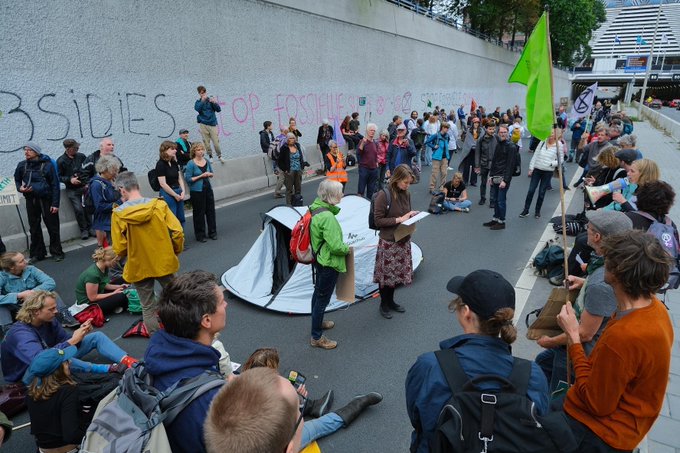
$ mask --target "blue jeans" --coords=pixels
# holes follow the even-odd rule
[[[377,182],[378,182],[379,170],[378,168],[372,169],[365,167],[359,166],[358,173],[359,171],[358,194],[364,197],[364,192],[366,198],[370,200],[376,190]]]
[[[93,350],[97,350],[99,354],[114,363],[118,363],[127,354],[102,332],[94,332],[85,336],[78,346],[78,350],[71,362],[71,370],[78,372],[90,372],[92,367],[91,363],[81,360],[79,360]]]
[[[566,382],[567,378],[566,357],[566,347],[557,347],[559,348],[546,349],[537,355],[535,359],[536,364],[539,366],[545,375],[549,385],[549,392],[551,393],[556,390],[560,381]]]
[[[432,164],[432,156],[433,150],[429,146],[425,146],[425,151],[424,155],[425,165],[427,166],[431,166]]]
[[[523,212],[528,212],[530,208],[536,188],[539,188],[539,192],[536,204],[535,213],[540,214],[541,209],[548,186],[549,187],[553,172],[544,170],[534,169],[531,177],[530,184],[525,201],[524,209]]]
[[[506,217],[506,201],[507,193],[509,189],[510,183],[506,183],[506,187],[502,190],[499,185],[495,184],[491,184],[490,189],[490,198],[496,200],[494,211],[494,218],[499,221],[504,222]]]
[[[304,448],[312,442],[318,439],[329,435],[337,431],[345,425],[343,421],[335,412],[330,412],[317,419],[305,421],[303,428],[301,444],[301,448]]]
[[[323,266],[316,263],[313,264],[316,275],[315,287],[311,301],[312,317],[312,322],[311,335],[313,339],[318,340],[322,334],[322,324],[326,308],[329,302],[335,288],[339,273],[334,268]]]
[[[442,203],[443,207],[447,210],[452,211],[459,209],[462,209],[469,208],[472,204],[470,200],[465,200],[463,201],[453,202],[449,201],[445,201]]]
[[[184,207],[184,200],[178,202],[175,198],[161,189],[160,193],[170,209],[180,222],[183,226],[185,222]],[[181,194],[181,187],[172,188],[177,194]]]

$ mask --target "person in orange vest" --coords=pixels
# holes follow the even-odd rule
[[[346,170],[346,164],[345,159],[337,144],[333,139],[328,142],[330,150],[324,157],[324,161],[327,179],[335,180],[341,183],[343,187],[343,191],[344,193],[344,188],[348,180],[348,176]]]

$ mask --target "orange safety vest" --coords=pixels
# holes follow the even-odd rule
[[[338,160],[336,170],[333,172],[327,170],[326,175],[329,179],[335,180],[342,183],[348,181],[348,177],[345,168],[345,164],[344,159],[342,153],[338,151]],[[327,159],[328,158],[332,167],[336,166],[336,163],[330,151],[327,155]]]

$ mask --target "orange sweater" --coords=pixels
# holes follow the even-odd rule
[[[671,351],[673,340],[673,328],[666,308],[655,297],[651,305],[633,311],[622,317],[615,312],[590,356],[586,357],[581,343],[569,346],[569,353],[575,370],[576,380],[568,392],[564,404],[565,412],[588,427],[607,444],[618,449],[633,450],[648,432],[661,410],[669,375]]]

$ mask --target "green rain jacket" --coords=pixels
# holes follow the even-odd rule
[[[323,201],[317,197],[310,207],[310,212],[320,208],[325,208],[329,211],[320,212],[312,218],[310,229],[312,247],[316,254],[316,259],[319,264],[326,267],[330,267],[342,273],[346,272],[345,256],[349,253],[349,246],[343,242],[343,237],[342,230],[339,223],[335,217],[339,212],[341,208],[329,204]]]

